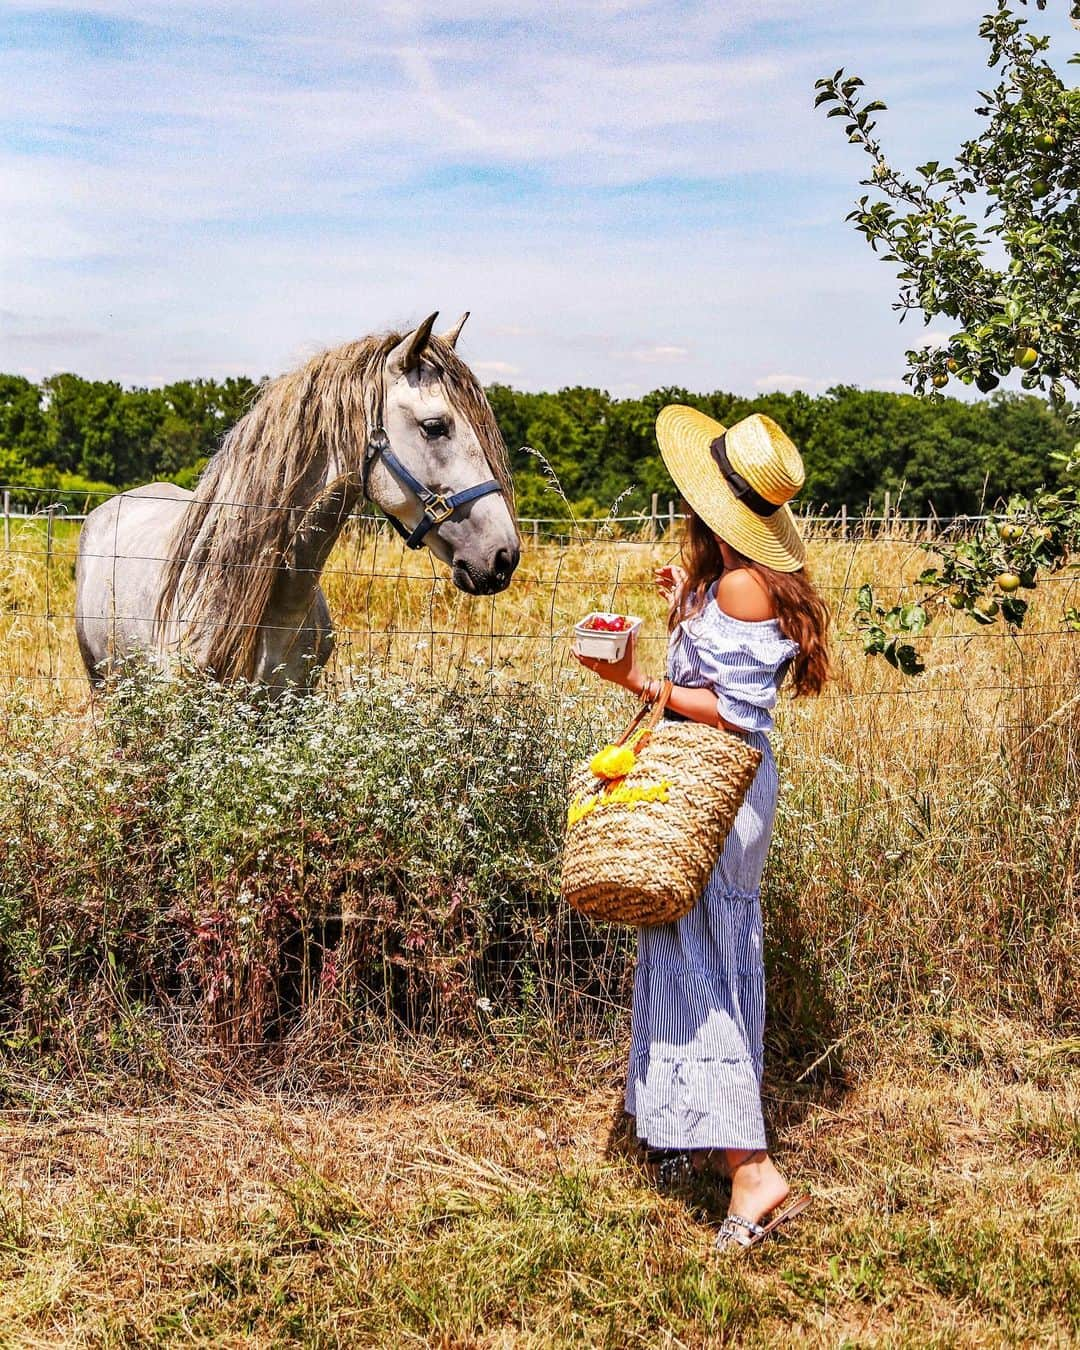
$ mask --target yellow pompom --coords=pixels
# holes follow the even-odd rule
[[[634,753],[629,747],[623,746],[607,745],[595,755],[590,762],[590,769],[594,776],[608,781],[625,777],[635,766],[636,760]]]

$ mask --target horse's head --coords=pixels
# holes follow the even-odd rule
[[[451,567],[454,585],[471,594],[492,594],[506,589],[520,558],[520,540],[512,508],[512,491],[504,449],[492,411],[477,381],[453,350],[464,320],[443,337],[433,335],[434,314],[389,350],[384,363],[382,422],[390,454],[374,454],[370,462],[367,493],[383,511],[413,531],[425,520],[425,504],[414,488],[416,484],[442,499],[442,504],[428,510],[434,522],[420,537],[432,553]],[[446,502],[494,480],[499,486],[446,510]],[[406,472],[395,470],[394,459]]]

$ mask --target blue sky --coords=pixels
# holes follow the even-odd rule
[[[472,310],[460,350],[483,378],[536,389],[584,382],[624,395],[663,385],[745,392],[798,386],[815,392],[840,381],[898,389],[905,350],[922,331],[895,323],[895,281],[843,220],[858,191],[863,156],[812,106],[814,78],[845,64],[891,106],[880,122],[895,163],[945,157],[974,126],[975,91],[990,81],[977,22],[991,0],[865,0],[861,7],[833,0],[584,0],[564,5],[523,0],[239,0],[223,3],[102,1],[87,7],[15,2],[0,9],[0,369],[39,377],[62,369],[149,385],[184,376],[277,373],[324,346],[441,311],[449,322]],[[1032,24],[1055,35],[1061,54],[1077,45],[1062,0]]]

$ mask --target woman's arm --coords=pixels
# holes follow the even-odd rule
[[[622,661],[609,662],[574,654],[579,663],[606,681],[619,685],[639,698],[644,693],[646,684],[650,685],[650,694],[655,697],[663,681],[647,680],[637,661],[635,633],[629,640]],[[674,685],[667,705],[672,711],[692,721],[736,731],[742,729],[720,718],[715,691],[707,687],[696,688]]]
[[[750,621],[758,621],[775,617],[775,612],[771,598],[758,578],[748,569],[739,568],[723,574],[717,583],[716,602],[725,613],[733,618]],[[648,685],[650,698],[658,695],[661,681],[647,680],[637,661],[636,634],[632,634],[620,662],[608,662],[577,656],[578,662],[605,680],[617,684],[640,698]],[[709,687],[673,686],[667,705],[672,711],[691,721],[739,732],[746,730],[720,716],[715,689]],[[662,594],[673,593],[685,583],[685,574],[674,576],[682,569],[664,568],[656,572],[657,585]]]
[[[709,687],[692,687],[673,685],[666,707],[691,721],[735,731],[742,730],[719,716],[716,693]],[[649,680],[641,682],[649,687],[650,697],[656,698],[663,682],[657,680]],[[640,697],[643,689],[636,690]]]

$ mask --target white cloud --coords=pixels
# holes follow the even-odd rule
[[[143,26],[82,51],[65,38],[0,51],[2,125],[14,130],[0,156],[0,291],[13,314],[0,335],[0,368],[71,369],[123,378],[279,369],[307,349],[420,317],[437,304],[447,314],[474,309],[463,347],[482,350],[493,376],[616,387],[670,378],[698,388],[827,387],[833,379],[761,372],[810,371],[824,349],[828,367],[861,384],[901,367],[909,336],[889,310],[896,286],[842,219],[857,191],[860,157],[811,106],[813,77],[843,61],[891,99],[888,129],[901,151],[939,156],[955,138],[950,109],[968,109],[983,70],[975,18],[920,0],[899,12],[890,0],[871,0],[855,14],[839,0],[771,0],[765,24],[759,0],[677,6],[669,0],[588,0],[555,9],[540,0],[232,0],[225,6],[185,0],[87,0],[76,22],[95,14]],[[70,0],[21,0],[18,24],[65,10],[59,33],[71,34]]]
[[[925,346],[937,350],[948,346],[952,335],[945,331],[932,328],[924,331],[913,344],[918,347]]]
[[[522,370],[518,366],[502,361],[474,361],[469,362],[473,371],[484,380],[502,380],[520,374]]]
[[[845,381],[837,378],[829,378],[787,373],[774,373],[755,379],[753,387],[762,392],[792,392],[798,390],[810,393],[818,393]]]

